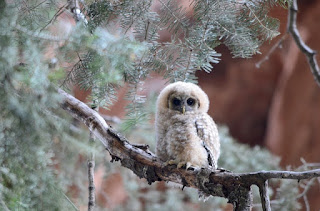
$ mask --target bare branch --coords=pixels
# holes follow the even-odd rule
[[[307,197],[307,195],[304,195],[303,198],[305,203],[306,209],[306,211],[310,211],[310,207]]]
[[[261,200],[262,207],[264,211],[271,211],[269,195],[268,194],[268,180],[265,180],[262,184],[258,185],[259,187],[260,196]]]
[[[63,15],[64,10],[65,10],[68,3],[65,4],[58,9],[58,10],[46,25],[41,28],[40,31],[41,32],[49,25],[55,21],[62,13]]]
[[[305,184],[304,189],[302,193],[297,196],[297,198],[300,198],[307,194],[307,193],[313,184],[313,183],[315,180],[315,178],[312,178],[312,179],[308,181],[306,185]]]
[[[78,0],[68,0],[68,8],[70,8],[70,10],[73,14],[74,18],[76,22],[83,21],[86,25],[88,22],[85,16],[82,12],[80,8]]]
[[[269,179],[293,179],[297,180],[310,179],[316,177],[320,177],[320,169],[316,169],[312,170],[299,172],[291,171],[263,171],[248,173],[241,173],[237,175],[244,177],[250,177],[253,182],[255,177],[257,179],[255,180],[262,179],[266,180]]]
[[[292,36],[300,50],[305,54],[309,63],[311,70],[312,73],[318,85],[320,86],[320,72],[319,67],[316,60],[316,51],[315,51],[305,44],[301,37],[297,28],[296,22],[297,16],[298,7],[297,4],[297,0],[292,0],[289,11],[288,18],[288,23],[287,30]]]
[[[94,152],[90,152],[89,155],[87,164],[88,168],[88,189],[89,193],[88,198],[88,211],[93,211],[95,206],[95,192],[94,177],[94,173],[95,163],[94,156]],[[90,132],[90,137],[89,139],[90,145],[93,145],[95,141],[95,138],[92,132]]]
[[[196,188],[202,192],[216,196],[227,198],[229,202],[234,205],[234,210],[239,211],[251,211],[252,201],[251,185],[256,185],[262,188],[261,192],[263,197],[262,201],[264,201],[265,210],[268,210],[269,204],[267,196],[267,190],[266,180],[271,179],[297,179],[295,180],[310,179],[316,177],[320,177],[320,169],[316,169],[302,172],[284,171],[263,171],[247,173],[234,173],[226,171],[214,171],[204,168],[198,171],[191,169],[179,169],[172,165],[166,166],[151,152],[145,147],[137,147],[129,143],[126,138],[112,129],[98,113],[90,108],[85,104],[60,89],[59,92],[63,97],[61,107],[70,113],[74,117],[84,123],[89,129],[102,143],[109,152],[112,157],[112,161],[120,161],[122,166],[126,167],[133,171],[138,177],[147,179],[149,184],[161,180],[174,182],[184,186]]]
[[[263,63],[268,60],[269,60],[270,57],[275,50],[281,47],[282,43],[287,37],[287,33],[285,34],[275,43],[264,57],[259,61],[255,64],[256,68],[260,68],[262,63]]]
[[[54,42],[59,42],[67,40],[67,38],[63,37],[59,38],[61,37],[54,36],[52,35],[39,32],[30,31],[30,30],[18,24],[16,24],[15,26],[14,24],[14,29],[27,35],[31,37],[33,37],[39,39],[46,40]]]
[[[87,165],[88,167],[88,189],[89,193],[88,200],[88,211],[93,211],[95,206],[95,193],[94,176],[95,160],[95,156],[94,152],[89,152]],[[90,131],[89,144],[92,146],[94,146],[95,142],[95,137],[93,133],[93,132]],[[91,107],[91,109],[97,112],[99,109],[99,107],[97,106],[95,101],[93,101]],[[94,88],[93,89],[94,91]]]

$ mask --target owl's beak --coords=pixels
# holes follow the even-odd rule
[[[182,107],[182,114],[185,114],[186,109],[184,105]]]

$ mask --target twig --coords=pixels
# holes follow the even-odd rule
[[[296,197],[297,199],[302,197],[307,194],[308,191],[311,187],[315,179],[316,178],[312,178],[312,179],[308,181],[308,182],[305,186],[303,192]]]
[[[306,211],[310,211],[310,206],[306,195],[304,195],[303,198],[305,203],[306,209]]]
[[[297,16],[298,7],[297,4],[297,0],[292,0],[289,11],[288,17],[288,21],[287,30],[292,36],[300,50],[305,54],[309,63],[311,70],[312,73],[318,85],[320,86],[320,72],[319,67],[316,60],[316,51],[312,50],[310,47],[305,44],[301,37],[297,28],[296,22]]]
[[[68,7],[72,13],[76,22],[82,21],[86,24],[89,22],[87,21],[85,16],[81,11],[81,9],[80,9],[78,0],[68,0]]]
[[[189,75],[189,71],[188,73],[191,64],[192,50],[191,48],[189,51],[189,53],[187,65],[185,69],[184,80],[182,81],[186,81]]]
[[[183,18],[180,17],[175,14],[174,11],[170,5],[166,5],[171,1],[169,1],[166,3],[161,0],[158,0],[165,9],[170,12],[170,13],[175,20],[171,22],[178,22],[184,29],[183,31],[185,35],[188,35],[188,26],[187,24],[183,22]],[[178,11],[180,10],[175,10]]]
[[[31,37],[38,38],[36,39],[41,39],[51,41],[58,42],[65,41],[67,40],[66,36],[65,38],[61,37],[61,38],[59,37],[47,34],[46,34],[39,32],[30,31],[30,30],[18,24],[17,24],[13,26],[16,30],[26,34],[27,35]]]
[[[80,211],[79,210],[76,206],[69,198],[61,189],[60,191],[62,194],[66,199],[72,206],[76,211]]]
[[[256,68],[260,68],[262,63],[263,63],[268,60],[269,60],[270,57],[273,52],[282,45],[282,43],[287,37],[287,33],[283,35],[278,41],[278,42],[275,43],[264,57],[259,61],[255,64]]]
[[[252,9],[253,8],[249,7],[246,3],[242,4],[252,13],[254,17],[263,28],[267,31],[271,33],[274,32],[272,33],[277,34],[279,33],[275,30],[273,30],[267,27],[260,19],[255,13]]]
[[[88,211],[93,211],[95,206],[95,193],[94,176],[95,160],[95,156],[94,152],[89,152],[88,163],[87,161],[88,171],[88,192],[89,190],[88,199]],[[95,137],[93,133],[93,132],[90,131],[90,133],[89,142],[90,146],[94,146],[95,142]],[[92,110],[97,112],[99,108],[98,107],[95,101],[93,101],[91,107]],[[95,88],[93,86],[93,92]]]
[[[89,192],[88,199],[88,211],[93,211],[95,206],[95,193],[94,176],[94,171],[95,163],[94,156],[94,152],[90,152],[90,153],[87,164],[88,168],[88,188]],[[93,145],[95,141],[94,135],[91,131],[90,133],[90,137],[89,139],[90,145]]]
[[[261,184],[257,186],[259,186],[259,190],[260,194],[261,202],[263,210],[264,211],[271,211],[269,195],[268,194],[268,180],[266,180]]]
[[[35,7],[29,8],[29,10],[33,10],[40,6],[41,5],[47,1],[45,0],[41,2],[34,6]]]
[[[66,6],[69,4],[68,3],[64,4],[62,7],[61,6],[58,10],[50,20],[47,24],[40,29],[40,33],[42,31],[49,25],[59,17],[64,11],[65,8],[66,10]]]
[[[310,189],[313,184],[313,183],[316,179],[317,178],[313,178],[311,179],[306,183],[308,184],[305,184],[303,188],[304,188],[303,192],[296,197],[297,199],[302,197],[304,201],[306,209],[306,211],[310,211],[310,207],[309,203],[307,199],[307,193]]]
[[[263,171],[247,173],[235,173],[224,171],[214,171],[204,168],[198,171],[179,169],[172,165],[165,165],[151,152],[147,150],[143,150],[130,144],[123,136],[112,129],[98,113],[91,109],[85,104],[60,89],[58,91],[63,97],[61,107],[71,114],[75,118],[83,122],[89,129],[101,142],[109,152],[113,161],[120,161],[121,165],[128,168],[141,178],[146,178],[149,184],[161,180],[174,182],[189,187],[195,188],[213,196],[217,196],[227,198],[229,202],[234,205],[234,210],[239,211],[247,211],[251,210],[252,203],[251,196],[251,186],[254,185],[260,186],[266,190],[262,189],[263,200],[267,202],[267,194],[266,185],[261,186],[266,180],[273,179],[294,179],[298,180],[309,179],[316,177],[320,177],[320,169],[316,169],[308,171],[299,172],[289,171]],[[265,204],[266,208],[270,205]]]

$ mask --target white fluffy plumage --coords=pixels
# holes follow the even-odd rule
[[[176,164],[178,168],[184,167],[187,168],[191,167],[198,169],[202,167],[217,168],[217,163],[220,153],[220,144],[217,127],[213,120],[207,113],[209,106],[209,101],[208,97],[200,87],[192,83],[180,82],[176,82],[169,85],[163,89],[158,97],[157,102],[156,119],[155,123],[156,127],[156,138],[157,142],[156,153],[159,158],[168,164]]]

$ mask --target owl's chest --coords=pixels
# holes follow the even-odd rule
[[[168,138],[168,140],[171,140],[172,144],[186,144],[192,141],[197,137],[197,133],[195,121],[197,121],[193,118],[180,117],[176,117],[171,119],[171,124],[167,126],[166,131],[166,138]]]
[[[188,162],[202,166],[207,162],[207,154],[203,146],[202,147],[202,142],[197,133],[196,124],[195,125],[196,119],[194,118],[183,119],[179,118],[172,122],[171,126],[167,128],[166,140],[170,140],[168,144],[166,149],[168,154],[171,159],[176,159]]]

